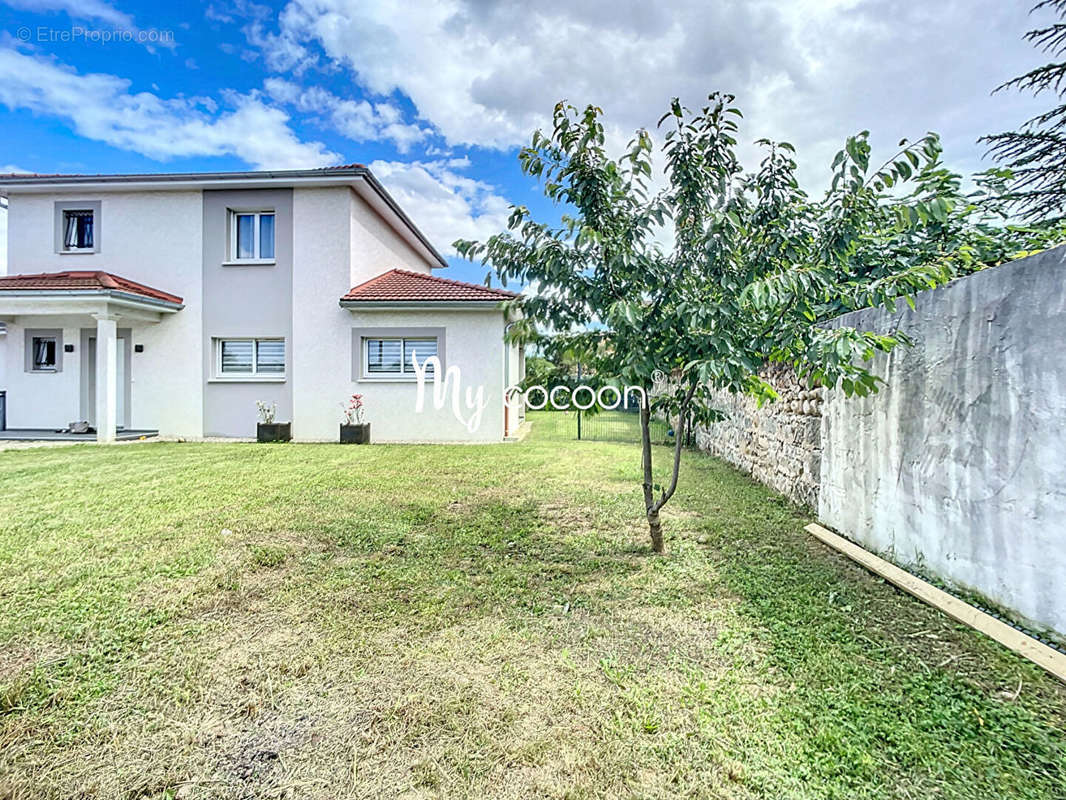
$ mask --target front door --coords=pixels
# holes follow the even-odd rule
[[[117,338],[116,343],[116,353],[117,357],[116,372],[116,427],[120,429],[125,428],[126,408],[126,349],[127,343],[124,338]],[[90,337],[88,341],[88,401],[87,405],[88,419],[91,425],[96,425],[95,415],[96,367],[96,337]]]

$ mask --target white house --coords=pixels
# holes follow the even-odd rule
[[[291,421],[296,440],[337,440],[342,403],[354,393],[362,394],[375,441],[500,441],[517,430],[522,412],[504,406],[504,388],[522,379],[525,365],[520,347],[504,344],[511,292],[435,277],[446,262],[365,166],[352,165],[317,170],[197,174],[0,176],[0,193],[9,203],[8,275],[0,278],[0,382],[8,431],[56,431],[83,419],[95,427],[102,442],[149,432],[188,438],[255,435],[257,400],[277,404],[277,421]],[[440,358],[443,381],[425,383],[422,409],[411,355]],[[475,415],[479,388],[484,410]],[[445,391],[435,404],[434,388]]]

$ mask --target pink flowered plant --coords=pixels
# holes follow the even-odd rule
[[[347,404],[341,403],[343,411],[346,425],[363,424],[364,411],[363,394],[352,394]]]

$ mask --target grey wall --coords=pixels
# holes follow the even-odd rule
[[[848,399],[837,393],[827,395],[822,418],[819,518],[838,531],[899,563],[914,565],[959,587],[975,590],[1030,622],[1066,635],[1066,246],[973,275],[916,297],[917,311],[864,310],[844,316],[837,323],[880,332],[898,326],[915,340],[914,348],[900,348],[876,366],[889,385],[874,397]]]
[[[291,189],[204,191],[203,256],[204,436],[254,436],[257,422],[256,400],[277,403],[277,421],[290,421],[292,417],[292,362],[293,193]],[[213,339],[221,337],[284,337],[286,341],[286,376],[283,382],[216,380]],[[233,209],[271,209],[275,210],[275,264],[267,265],[223,266],[229,258],[228,210]]]

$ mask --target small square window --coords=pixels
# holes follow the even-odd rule
[[[273,261],[275,257],[275,216],[273,211],[261,211],[259,212],[231,212],[231,244],[230,261]]]
[[[32,367],[34,371],[56,371],[56,363],[57,343],[55,337],[33,337],[31,346],[32,348]]]
[[[69,251],[94,250],[94,212],[90,210],[64,210],[63,215],[63,250]]]

